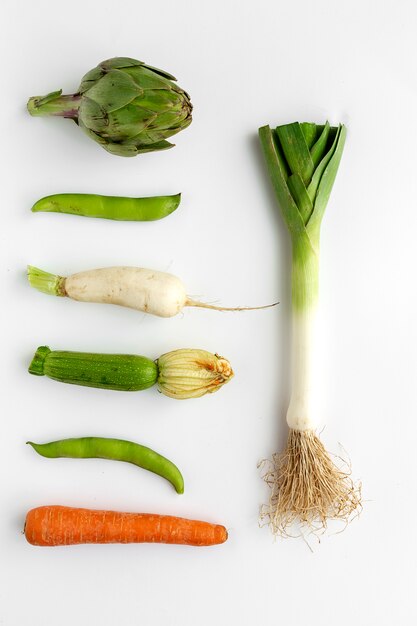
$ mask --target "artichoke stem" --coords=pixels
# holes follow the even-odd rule
[[[42,97],[42,96],[31,97],[28,102],[27,109],[32,116],[45,116],[49,115],[54,116],[59,116],[76,120],[78,119],[78,111],[81,101],[81,94],[62,95],[62,91],[57,91]]]

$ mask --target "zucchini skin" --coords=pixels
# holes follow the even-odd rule
[[[29,367],[29,373],[40,376],[44,375],[57,381],[84,386],[124,391],[138,391],[146,389],[152,386],[157,382],[158,374],[158,368],[156,363],[146,357],[134,355],[87,353],[66,351],[52,351],[46,346],[41,346],[37,350]]]

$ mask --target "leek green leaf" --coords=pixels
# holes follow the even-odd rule
[[[289,167],[293,174],[299,174],[303,180],[305,184],[308,184],[314,171],[314,164],[306,140],[299,123],[295,123],[277,127],[276,132],[283,152]]]
[[[321,125],[295,123],[277,127],[274,133],[268,125],[259,129],[259,137],[274,190],[284,219],[291,236],[293,253],[292,292],[293,309],[299,311],[305,311],[314,306],[318,295],[318,268],[320,229],[321,222],[336,176],[344,146],[347,129],[342,125],[330,127],[328,123]]]
[[[315,168],[319,164],[323,157],[325,153],[327,143],[328,135],[329,137],[330,126],[328,122],[327,122],[321,133],[318,139],[311,149],[311,155]]]
[[[313,204],[309,196],[306,188],[301,178],[298,174],[294,174],[290,177],[289,177],[287,182],[291,193],[296,203],[302,219],[306,225],[313,211]]]
[[[317,139],[318,129],[317,125],[312,123],[300,123],[300,126],[304,135],[307,144],[309,149],[313,146]]]

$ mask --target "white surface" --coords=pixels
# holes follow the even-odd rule
[[[417,127],[415,8],[414,1],[336,2],[328,0],[234,2],[134,1],[10,2],[3,2],[2,67],[2,168],[1,273],[2,312],[0,502],[0,625],[67,626],[74,624],[178,626],[281,624],[388,626],[415,621],[416,539],[416,338],[415,183]],[[324,438],[327,448],[337,451],[339,440],[349,452],[355,475],[363,480],[364,512],[344,533],[324,538],[312,554],[301,540],[273,541],[268,530],[257,528],[258,507],[268,496],[256,463],[282,446],[286,437],[285,414],[288,400],[289,244],[262,162],[256,132],[260,124],[323,120],[347,123],[349,133],[342,163],[323,224],[321,298],[325,340],[322,379]],[[193,125],[177,137],[175,150],[125,160],[109,155],[67,120],[32,119],[25,111],[26,98],[62,87],[66,93],[76,88],[82,75],[101,60],[118,55],[134,56],[173,72],[191,95],[196,110]],[[153,357],[173,348],[193,346],[216,350],[230,358],[237,375],[218,395],[181,403],[159,396],[154,389],[134,395],[66,386],[25,373],[34,348],[45,343],[54,348],[141,353]],[[231,532],[228,544],[210,550],[168,546],[84,546],[51,550],[29,547],[21,533],[25,512],[32,507],[51,503],[178,514],[225,523]],[[24,278],[27,262],[63,274],[106,265],[131,264],[171,271],[183,279],[191,294],[228,305],[260,304],[280,299],[278,308],[239,315],[189,309],[176,319],[162,320],[122,309],[52,298],[30,289]],[[39,457],[24,442],[92,434],[130,438],[149,445],[175,460],[185,475],[186,493],[179,497],[161,478],[129,466],[102,461],[47,460]],[[183,192],[183,203],[174,215],[156,224],[124,224],[29,212],[31,204],[43,195],[67,191],[137,195]]]

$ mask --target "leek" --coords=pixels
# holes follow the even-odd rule
[[[271,129],[268,125],[259,129],[259,136],[266,163],[280,209],[291,238],[292,250],[292,389],[287,415],[287,422],[290,429],[286,450],[273,458],[272,468],[264,477],[272,489],[270,502],[264,511],[274,534],[286,535],[294,522],[310,528],[325,527],[329,519],[348,519],[360,505],[360,493],[349,474],[336,466],[315,433],[319,422],[314,400],[315,385],[313,380],[316,370],[315,360],[316,326],[319,285],[319,252],[321,223],[339,166],[346,138],[346,128],[342,125],[335,127],[298,122]]]

